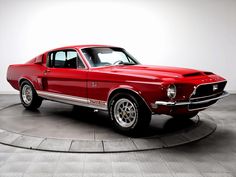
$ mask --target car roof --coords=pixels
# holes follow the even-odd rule
[[[61,47],[49,50],[50,51],[57,50],[61,50],[71,48],[75,48],[80,49],[85,48],[100,47],[114,47],[116,46],[106,45],[92,44],[88,44],[84,45],[74,45]]]

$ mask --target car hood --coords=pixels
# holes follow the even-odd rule
[[[160,78],[158,79],[169,78],[179,78],[184,77],[197,76],[204,75],[203,72],[197,70],[184,68],[174,67],[159,66],[141,65],[116,65],[118,66],[107,67],[109,68],[104,68],[101,70],[106,70],[112,73],[114,73],[124,75],[130,75],[140,77],[146,77],[151,79],[155,79]]]

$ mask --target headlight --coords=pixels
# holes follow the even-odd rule
[[[173,98],[175,98],[176,94],[176,86],[174,85],[169,85],[169,87],[167,89],[167,96],[172,99]]]

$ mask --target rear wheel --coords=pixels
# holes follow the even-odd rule
[[[114,127],[121,132],[126,133],[138,133],[139,131],[144,129],[148,127],[150,123],[151,117],[151,112],[143,102],[144,101],[138,100],[135,96],[125,93],[118,93],[112,97],[110,102],[109,105],[109,113]]]
[[[20,97],[22,105],[27,109],[32,110],[34,110],[40,107],[42,103],[42,98],[38,96],[35,90],[32,85],[29,81],[24,81],[21,83],[20,92]]]

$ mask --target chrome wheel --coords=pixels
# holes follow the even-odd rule
[[[32,101],[33,96],[32,89],[29,85],[25,84],[22,89],[22,93],[20,94],[22,94],[22,98],[25,104],[29,105]]]
[[[132,126],[135,122],[138,116],[138,112],[136,107],[129,99],[123,98],[117,101],[114,106],[114,117],[117,123],[122,127],[123,127],[127,128]]]

